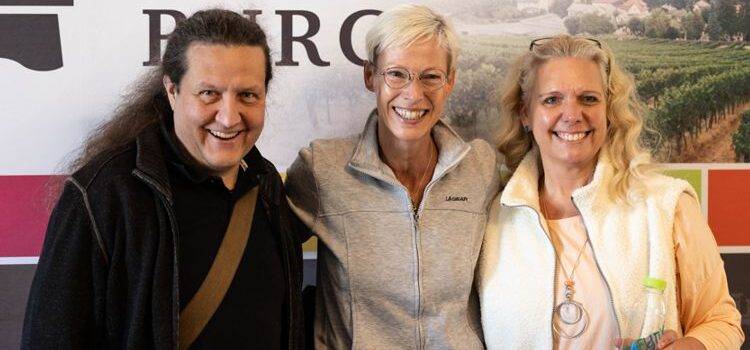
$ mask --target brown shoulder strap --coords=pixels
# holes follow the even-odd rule
[[[222,301],[234,277],[246,247],[251,229],[257,198],[259,185],[255,187],[239,199],[233,209],[231,218],[225,234],[209,272],[196,293],[184,309],[180,312],[179,329],[179,349],[183,350],[188,349],[197,338],[213,315]]]

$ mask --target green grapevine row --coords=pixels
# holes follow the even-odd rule
[[[661,103],[654,109],[650,123],[667,139],[675,142],[677,151],[680,152],[686,141],[687,135],[694,136],[703,129],[710,128],[717,119],[732,111],[741,103],[750,99],[750,67],[741,69],[729,70],[723,73],[702,78],[694,83],[668,89],[661,95]]]
[[[741,114],[740,124],[738,130],[733,134],[732,139],[737,161],[740,162],[750,162],[750,109]]]

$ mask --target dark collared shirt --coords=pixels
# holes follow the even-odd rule
[[[183,309],[196,293],[211,267],[228,225],[235,202],[242,196],[258,184],[258,176],[263,171],[260,154],[255,147],[243,158],[248,166],[245,170],[240,169],[234,190],[228,190],[219,177],[209,175],[188,156],[175,136],[172,128],[165,122],[162,126],[170,183],[172,188],[179,235],[178,242],[180,308]],[[273,230],[260,197],[256,205],[249,241],[234,279],[217,311],[193,344],[192,349],[226,349],[233,348],[278,349],[282,347],[282,333],[285,329],[284,320],[286,282],[284,276],[279,238]]]

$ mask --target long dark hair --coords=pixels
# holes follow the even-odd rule
[[[110,118],[91,131],[82,145],[76,158],[67,164],[66,172],[73,173],[101,154],[115,150],[133,142],[139,133],[143,131],[146,127],[162,118],[172,118],[172,111],[163,84],[163,76],[168,76],[178,87],[188,68],[186,53],[191,44],[196,42],[221,45],[243,45],[261,47],[265,55],[265,85],[267,89],[272,76],[272,67],[270,57],[270,52],[265,33],[257,23],[232,11],[220,9],[212,9],[197,12],[185,20],[179,22],[170,36],[160,65],[145,75],[131,86],[129,92]]]

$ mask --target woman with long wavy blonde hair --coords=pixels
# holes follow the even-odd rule
[[[666,310],[663,322],[665,331],[656,348],[702,349],[739,348],[743,340],[739,314],[728,292],[726,276],[714,237],[700,212],[697,195],[687,182],[667,177],[650,170],[649,155],[639,143],[643,126],[642,107],[635,92],[633,79],[620,68],[607,44],[595,39],[562,35],[532,41],[528,51],[521,55],[509,71],[501,98],[502,124],[498,147],[506,157],[508,168],[515,171],[503,191],[492,205],[480,261],[478,280],[482,322],[487,348],[589,349],[621,347],[641,336],[633,327],[643,280],[662,287]]]

